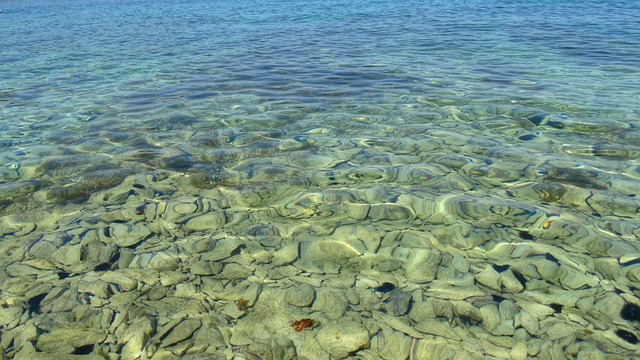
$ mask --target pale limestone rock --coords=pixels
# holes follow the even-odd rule
[[[78,282],[78,292],[84,293],[88,293],[98,297],[102,299],[106,299],[110,296],[108,283],[99,279],[99,277],[95,276],[86,276]]]
[[[101,343],[106,339],[107,335],[104,330],[74,327],[68,326],[70,327],[58,327],[49,333],[43,334],[39,337],[37,344],[38,350],[45,352],[55,352],[68,353],[72,352],[74,348],[78,348],[89,345],[95,345]]]
[[[458,336],[449,324],[438,320],[433,319],[429,319],[417,323],[414,327],[417,330],[423,333],[437,336],[459,341],[462,339]]]
[[[291,264],[297,260],[299,255],[299,249],[298,244],[294,243],[288,243],[280,249],[274,253],[274,255],[271,261],[274,266],[279,266]]]
[[[231,256],[233,252],[241,246],[242,242],[238,239],[234,237],[227,237],[218,240],[215,245],[215,248],[212,250],[203,254],[201,259],[205,261],[217,261],[225,259]]]
[[[571,326],[565,323],[558,322],[547,328],[543,329],[543,333],[547,335],[549,339],[555,341],[567,336],[571,335],[575,333],[575,329]]]
[[[135,224],[113,223],[109,227],[108,231],[110,240],[120,247],[126,247],[135,246],[151,235],[151,232],[146,225],[141,223]]]
[[[288,304],[299,307],[306,307],[312,304],[316,297],[316,293],[314,288],[309,285],[303,284],[299,284],[291,287],[286,290],[286,300]]]
[[[475,279],[481,284],[486,286],[494,290],[501,290],[501,275],[491,266],[487,266],[487,267],[475,275]]]
[[[128,277],[117,271],[107,271],[99,278],[103,281],[116,284],[120,289],[125,292],[132,291],[136,289],[138,285],[137,281]]]
[[[184,228],[190,231],[214,231],[220,229],[227,222],[227,218],[226,214],[222,211],[214,211],[190,219],[184,224]]]
[[[105,357],[97,354],[76,355],[65,353],[37,352],[31,343],[27,343],[14,357],[15,360],[105,360]]]
[[[349,305],[349,303],[344,292],[340,289],[329,288],[325,287],[320,287],[317,291],[316,299],[313,305],[313,310],[317,310],[322,311],[326,314],[328,318],[336,320],[343,317]]]
[[[368,332],[364,326],[358,322],[347,318],[343,319],[324,323],[317,335],[317,340],[321,347],[337,359],[343,359],[348,357],[350,353],[369,346],[370,342],[370,337]]]
[[[378,345],[380,357],[386,360],[408,359],[410,355],[412,342],[413,342],[412,338],[400,332],[394,331],[389,328],[385,328],[376,336],[380,339]]]
[[[7,307],[0,307],[0,326],[4,327],[10,324],[16,320],[20,318],[24,311],[21,307],[15,306],[11,306]]]
[[[388,326],[393,329],[401,332],[418,339],[424,338],[424,335],[409,325],[405,323],[399,318],[386,314],[378,312],[372,313],[372,318],[377,321]]]
[[[177,343],[189,338],[201,325],[200,320],[194,318],[186,319],[175,326],[162,341],[161,346],[163,348]]]
[[[499,311],[497,306],[493,304],[488,304],[479,309],[482,316],[482,322],[483,326],[486,331],[491,332],[499,324],[501,320]]]

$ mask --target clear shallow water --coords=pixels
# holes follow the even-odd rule
[[[411,273],[411,261],[396,247],[449,254],[448,246],[465,251],[461,256],[473,265],[468,272],[448,269],[445,259],[436,264],[441,274],[434,279],[445,283],[469,278],[477,282],[482,269],[508,265],[530,282],[524,288],[498,291],[483,284],[486,293],[515,301],[523,297],[548,305],[562,299],[541,299],[535,292],[541,280],[569,293],[598,288],[597,298],[622,306],[622,296],[611,301],[612,286],[624,293],[624,302],[636,303],[635,275],[628,274],[634,262],[622,256],[638,252],[640,14],[639,2],[57,2],[5,1],[0,4],[0,205],[4,214],[4,242],[31,244],[48,235],[71,231],[68,227],[83,220],[85,230],[109,227],[110,221],[100,215],[118,208],[137,209],[151,203],[170,203],[195,195],[217,201],[213,209],[225,209],[225,224],[207,233],[224,234],[259,243],[272,254],[291,242],[300,244],[300,258],[292,266],[302,273],[322,277],[337,272],[367,285],[389,281],[408,292],[437,287],[431,280]],[[354,246],[358,254],[374,254],[382,264],[386,255],[404,263],[400,269],[372,267],[378,276],[360,268],[346,270],[342,261],[314,258],[311,238],[332,241],[337,226],[366,227],[383,238],[395,232],[418,231],[438,239],[438,246],[420,242],[383,240],[379,245]],[[578,259],[574,267],[599,281],[581,285],[526,272],[519,255],[496,255],[485,260],[477,253],[505,248],[501,244],[528,243],[534,254],[565,253]],[[152,245],[119,246],[112,256],[78,269],[55,257],[50,273],[70,273],[72,279],[53,286],[64,288],[94,269],[115,271],[135,265],[118,263],[122,248],[133,247],[143,254]],[[169,230],[152,228],[156,218],[146,218],[158,242],[201,236],[208,232],[158,212],[158,218],[178,224]],[[577,337],[601,351],[628,354],[638,350],[628,343],[608,345],[584,334]],[[638,334],[625,318],[616,325],[600,325],[590,310],[577,307],[595,318],[584,321],[613,334],[620,329]],[[7,256],[3,266],[39,257],[26,251],[21,256]],[[18,296],[23,302],[35,293],[12,295],[7,289],[15,272],[3,275],[7,297]],[[527,340],[534,348],[544,341],[562,342],[539,335]],[[126,214],[116,220],[134,225],[142,221]],[[352,316],[370,317],[351,303]],[[412,326],[424,319],[396,316]],[[151,193],[117,194],[153,188]],[[42,212],[60,214],[52,219],[44,219]],[[314,352],[297,342],[298,352]],[[497,349],[481,351],[500,358]],[[413,305],[422,301],[414,292]],[[577,305],[566,299],[566,309]]]

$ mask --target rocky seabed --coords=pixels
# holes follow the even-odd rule
[[[640,254],[633,242],[640,234],[638,220],[615,221],[605,216],[600,224],[585,226],[577,212],[563,214],[552,204],[531,205],[489,193],[473,196],[464,191],[442,195],[386,185],[310,191],[268,183],[251,186],[192,188],[192,194],[182,190],[197,180],[183,174],[157,173],[127,177],[117,187],[95,192],[82,207],[71,204],[55,207],[49,212],[36,209],[2,217],[0,321],[3,358],[28,359],[418,359],[627,359],[640,356],[637,336],[640,305],[634,285],[640,276]],[[513,193],[573,201],[554,189],[552,182],[514,188]],[[401,167],[390,167],[396,179],[409,178]],[[418,174],[425,181],[444,174],[426,175],[431,168]],[[291,324],[307,319],[310,326],[297,328]],[[607,202],[593,201],[591,206],[606,208]]]

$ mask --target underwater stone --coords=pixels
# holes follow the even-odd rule
[[[38,350],[45,352],[55,352],[70,353],[76,349],[88,346],[92,346],[101,343],[106,339],[107,335],[103,330],[95,329],[72,327],[59,327],[48,333],[41,335],[39,338],[36,346]]]
[[[434,319],[429,319],[420,322],[415,325],[415,329],[423,333],[436,336],[443,337],[454,340],[458,341],[462,340],[455,332],[450,324]]]
[[[225,265],[220,274],[221,277],[225,279],[235,280],[240,279],[245,279],[253,274],[253,270],[243,265],[235,263],[230,263]]]
[[[395,288],[397,289],[391,291],[388,302],[387,307],[390,313],[396,316],[401,316],[406,314],[409,310],[411,306],[412,298],[412,294],[403,290]]]
[[[569,325],[565,323],[558,322],[554,324],[548,328],[541,330],[547,335],[549,339],[555,341],[570,335],[575,334],[575,329]]]
[[[401,332],[414,338],[419,339],[424,337],[421,333],[416,330],[411,326],[402,321],[400,317],[398,317],[379,312],[372,312],[372,318],[377,321],[388,326],[393,329]]]
[[[21,307],[15,306],[8,307],[0,307],[0,326],[4,327],[10,324],[16,320],[22,315],[24,311]]]
[[[313,310],[318,310],[322,311],[331,319],[339,319],[343,317],[349,305],[347,298],[343,290],[339,289],[324,287],[320,287],[317,291],[316,299],[313,304]]]
[[[207,252],[202,255],[202,260],[209,261],[217,261],[225,259],[231,256],[237,249],[243,245],[242,241],[234,237],[225,237],[227,238],[220,239],[216,242],[215,247],[212,251]]]
[[[326,350],[329,354],[337,359],[342,359],[346,358],[351,354],[358,350],[369,346],[370,342],[369,333],[363,325],[350,319],[342,319],[340,320],[332,321],[323,324],[316,338],[321,347]]]
[[[107,282],[99,280],[97,276],[85,276],[78,284],[78,292],[83,293],[88,293],[100,298],[105,299],[109,298],[109,287]]]
[[[107,271],[99,278],[103,281],[116,284],[121,290],[126,292],[135,290],[138,286],[138,282],[118,272],[112,271]]]
[[[169,251],[162,251],[152,255],[149,263],[146,268],[160,271],[167,270],[174,270],[180,267],[180,260],[178,256],[175,252]]]
[[[214,231],[220,229],[227,221],[227,217],[223,211],[216,211],[201,215],[193,218],[187,221],[184,225],[184,229],[191,231]]]
[[[286,265],[290,264],[297,260],[299,255],[299,249],[298,244],[292,243],[288,243],[280,249],[275,252],[273,257],[270,262],[275,266],[279,266]]]
[[[436,275],[438,266],[442,259],[441,253],[437,250],[414,248],[406,248],[400,248],[395,251],[394,257],[404,262],[403,266],[405,270],[405,274],[408,280],[417,283],[424,283],[433,281]]]
[[[66,245],[59,248],[53,252],[52,257],[56,261],[63,265],[70,266],[79,264],[81,259],[82,251],[82,245],[79,244],[75,245]]]
[[[497,306],[493,304],[489,304],[480,308],[480,312],[482,316],[482,322],[483,326],[488,332],[492,333],[493,329],[501,322],[500,313]]]
[[[392,220],[409,220],[415,216],[410,209],[402,205],[398,204],[375,204],[370,206],[367,216],[367,218],[373,221]]]
[[[185,320],[181,322],[173,328],[169,334],[164,338],[162,342],[161,347],[166,347],[175,344],[188,338],[198,329],[200,328],[201,324],[200,320],[191,318]]]
[[[286,294],[286,300],[288,304],[300,307],[306,307],[312,304],[316,297],[316,293],[314,288],[309,285],[305,284],[301,284],[299,285],[295,285],[287,289]]]
[[[114,223],[109,226],[109,236],[115,244],[121,247],[128,247],[136,245],[151,235],[151,231],[143,224],[134,224],[134,225],[118,223]]]
[[[377,336],[379,340],[378,342],[379,356],[385,360],[404,359],[409,359],[412,341],[412,338],[400,332],[394,331],[388,328],[384,328]]]

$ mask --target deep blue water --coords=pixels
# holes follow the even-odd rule
[[[516,99],[527,104],[571,107],[577,110],[627,113],[638,108],[633,95],[640,61],[639,2],[553,1],[369,1],[363,2],[341,1],[188,1],[180,2],[158,1],[3,1],[0,19],[4,109],[17,105],[27,113],[42,100],[50,109],[61,100],[90,95],[94,101],[124,107],[131,96],[137,99],[212,97],[232,90],[292,101],[324,101],[327,93],[344,93],[343,99],[374,98],[402,90],[414,94],[428,94],[435,88],[443,91],[442,98],[458,98],[464,102],[497,102]]]

